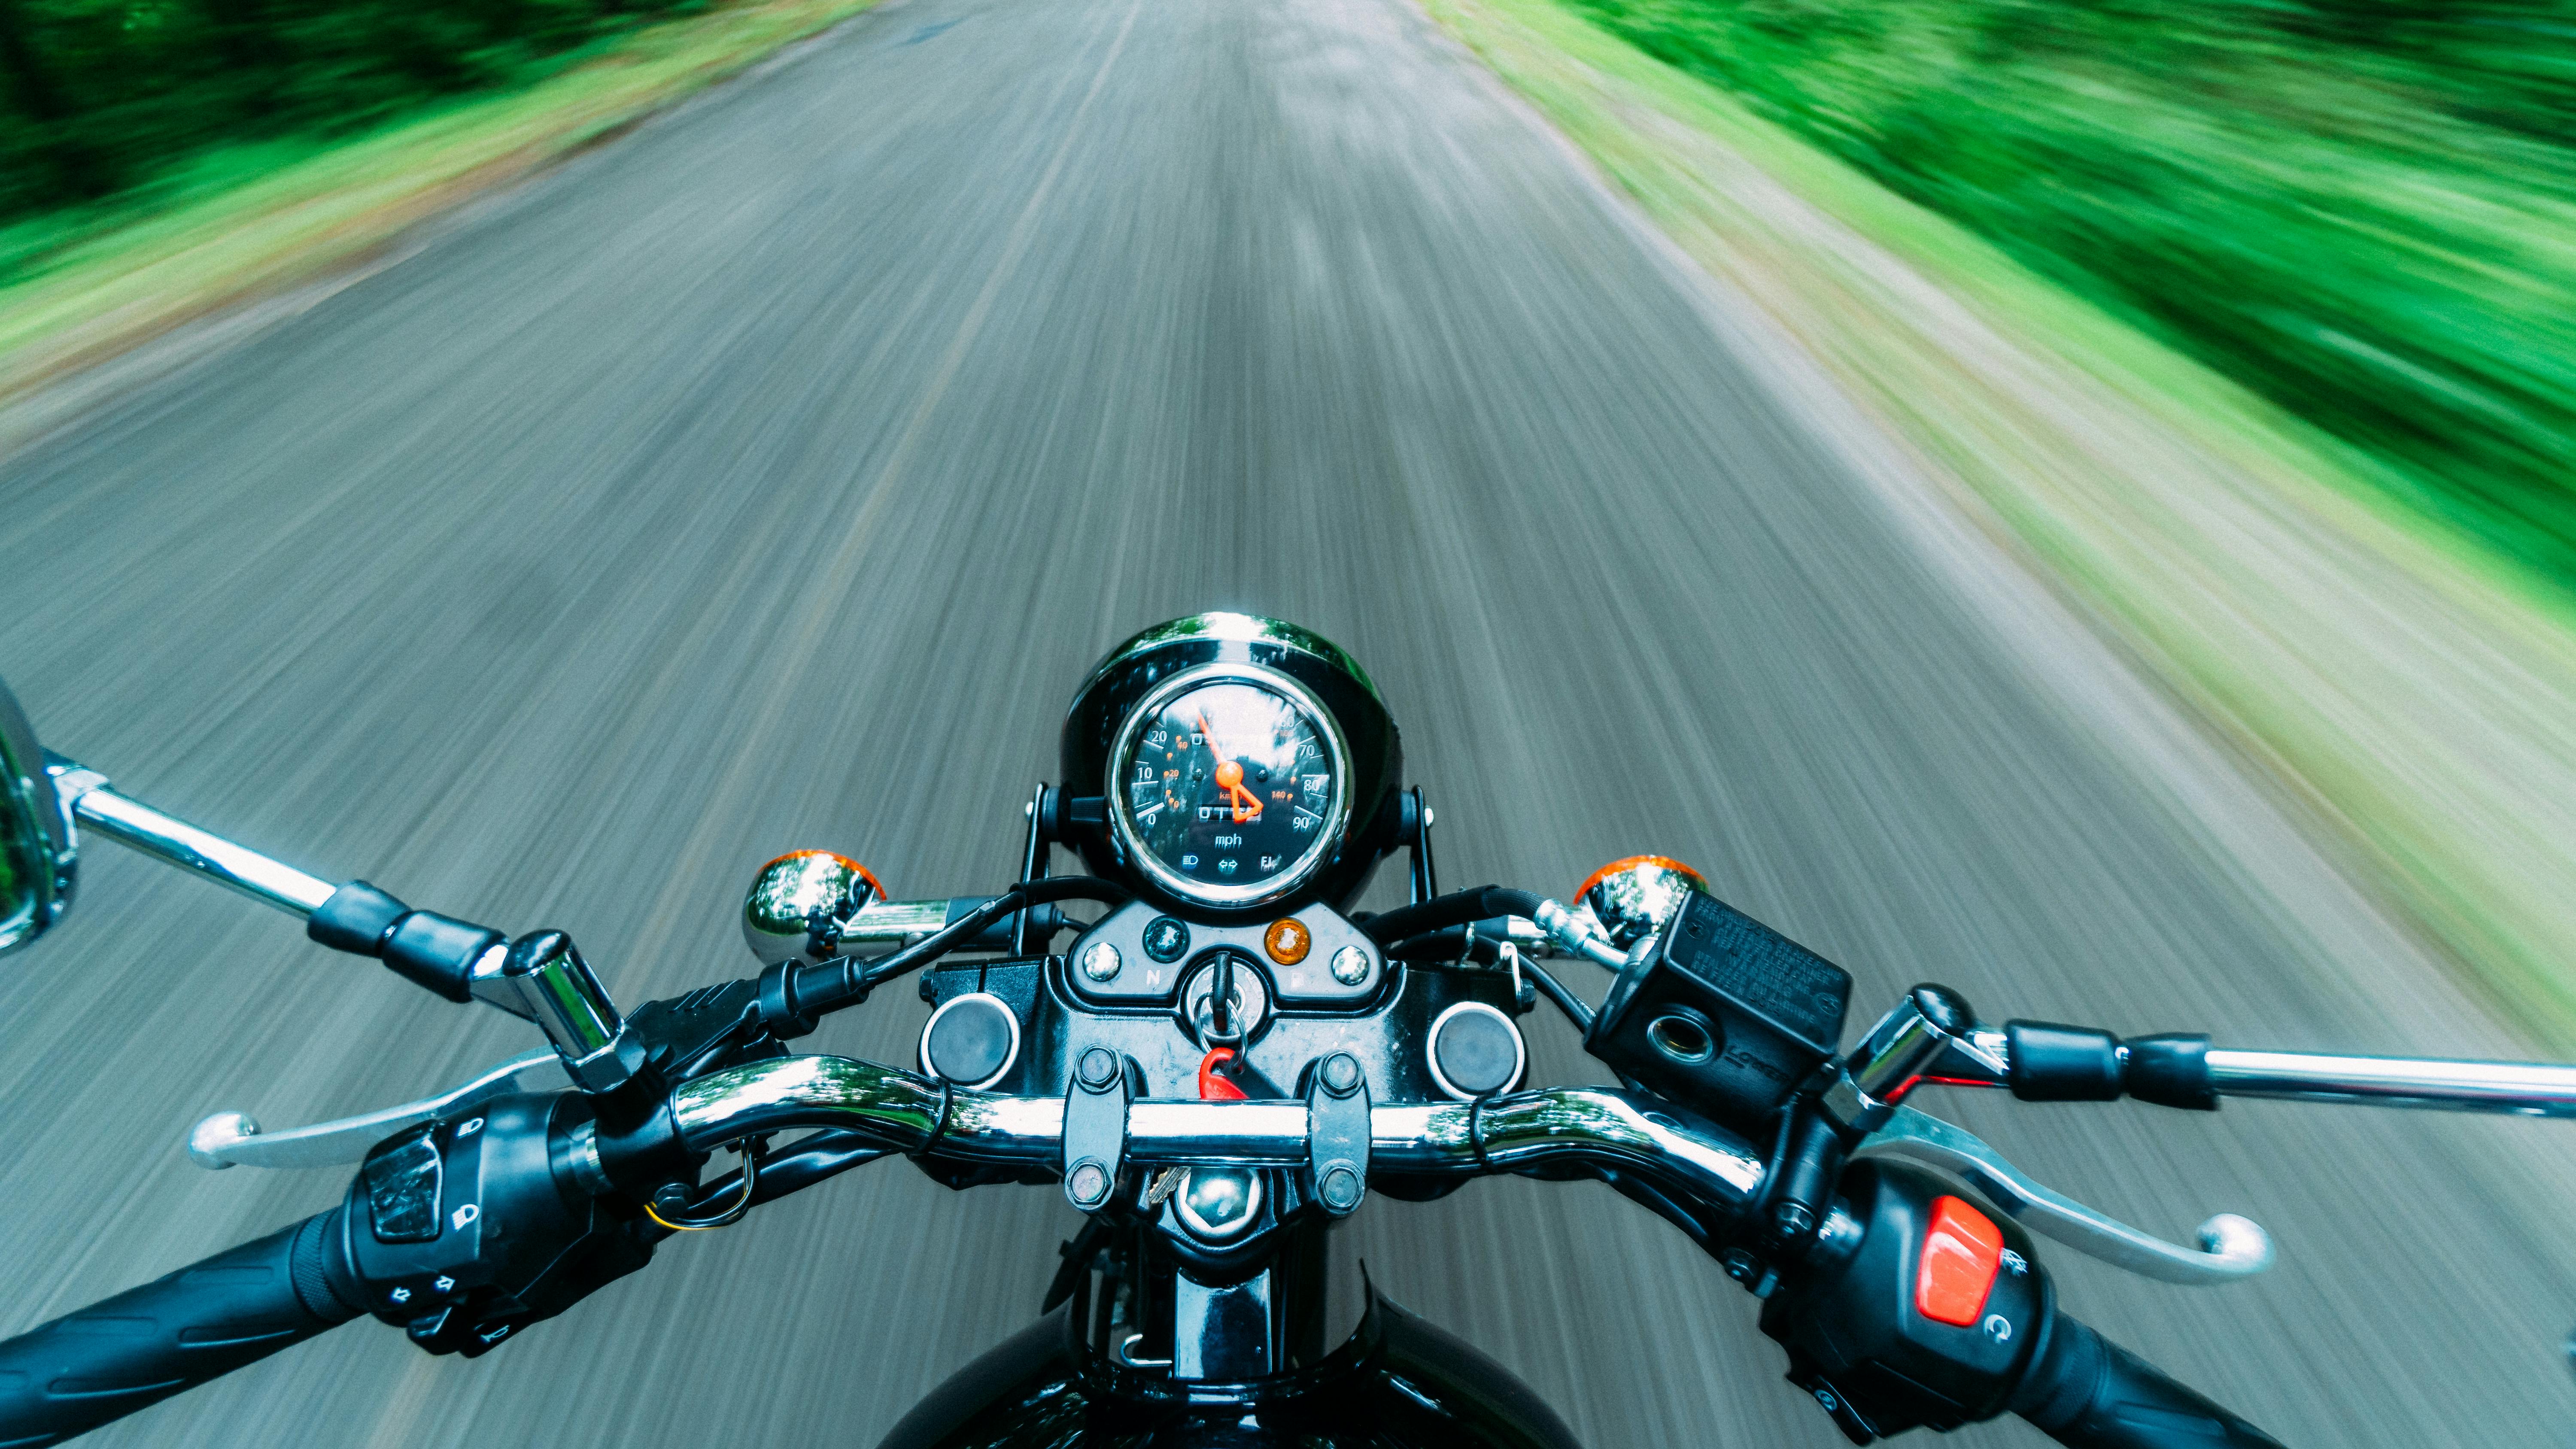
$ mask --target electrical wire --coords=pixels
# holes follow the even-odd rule
[[[1519,969],[1528,976],[1539,992],[1564,1013],[1580,1032],[1588,1035],[1596,1015],[1571,991],[1524,953],[1519,957]]]
[[[1439,929],[1507,916],[1535,918],[1543,899],[1530,892],[1490,885],[1455,892],[1376,915],[1360,924],[1364,933],[1381,946]]]
[[[757,1187],[759,1164],[756,1142],[747,1141],[734,1144],[734,1150],[742,1157],[737,1201],[713,1216],[702,1216],[694,1213],[682,1214],[677,1221],[662,1216],[648,1198],[643,1209],[655,1223],[676,1232],[704,1231],[731,1225],[747,1214]]]

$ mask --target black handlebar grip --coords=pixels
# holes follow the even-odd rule
[[[2276,1440],[2177,1381],[2072,1317],[2058,1312],[2051,1321],[2046,1341],[2013,1397],[2012,1409],[2058,1442],[2076,1449],[2284,1449]]]
[[[338,1208],[244,1244],[0,1342],[0,1445],[53,1445],[236,1369],[360,1315],[350,1301],[358,1295],[342,1238],[342,1209]]]

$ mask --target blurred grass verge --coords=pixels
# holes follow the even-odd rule
[[[423,103],[354,134],[282,137],[200,152],[146,183],[89,205],[42,212],[0,228],[0,406],[139,346],[186,322],[320,278],[387,245],[407,228],[472,196],[523,177],[870,5],[876,0],[739,0],[652,24],[557,57],[530,84]]]
[[[2576,623],[2565,574],[2551,564],[2543,507],[2500,532],[2492,501],[2427,483],[2426,454],[2305,418],[2214,369],[2139,311],[2041,271],[1770,120],[1734,94],[1645,53],[1555,0],[1424,0],[1435,17],[1553,122],[1692,257],[1759,307],[1902,440],[1956,504],[2100,626],[2144,671],[2285,792],[2331,853],[2467,975],[2539,1049],[2576,1051]],[[2568,317],[2542,311],[2491,339],[2492,350],[2534,346]],[[2539,278],[2483,275],[2478,286],[2547,288],[2569,276],[2564,267]],[[2537,252],[2566,245],[2564,234],[2523,238]],[[2047,185],[2047,152],[2026,159]]]
[[[1732,91],[1758,113],[2314,425],[2375,454],[2404,498],[2573,585],[2576,581],[2576,80],[2576,0],[2099,0],[2075,7],[2038,0],[1567,0],[1577,10],[1656,57]]]

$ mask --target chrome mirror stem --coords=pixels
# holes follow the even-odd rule
[[[311,916],[337,890],[335,885],[116,792],[102,773],[48,752],[45,766],[62,801],[78,821],[105,837],[151,857],[198,874],[261,903],[303,919]]]

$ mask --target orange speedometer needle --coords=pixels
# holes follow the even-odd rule
[[[1233,822],[1239,824],[1257,819],[1262,811],[1261,800],[1243,787],[1243,767],[1239,762],[1224,757],[1225,753],[1219,745],[1206,714],[1202,712],[1200,719],[1202,736],[1211,754],[1219,757],[1214,780],[1231,805]]]
[[[1225,759],[1219,763],[1215,776],[1216,783],[1232,803],[1232,816],[1235,823],[1242,823],[1258,818],[1262,810],[1261,801],[1243,786],[1244,771],[1240,762]]]

